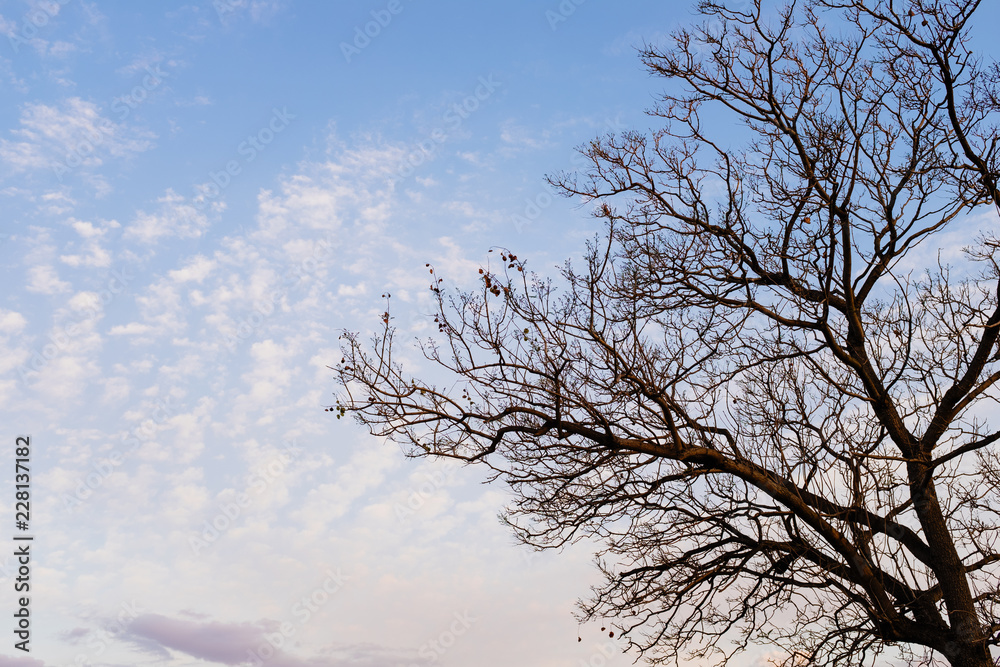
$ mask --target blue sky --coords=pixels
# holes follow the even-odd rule
[[[604,132],[650,126],[644,113],[663,85],[643,71],[633,48],[692,20],[686,2],[472,2],[403,0],[330,3],[272,0],[136,3],[0,1],[0,190],[0,254],[6,287],[0,309],[0,395],[6,439],[29,433],[33,440],[33,651],[27,656],[0,644],[0,667],[52,667],[56,665],[237,665],[259,656],[275,667],[446,665],[569,667],[581,664],[632,664],[596,625],[579,627],[570,612],[597,578],[586,543],[557,553],[534,554],[516,546],[498,519],[507,490],[483,484],[480,470],[405,459],[399,450],[322,411],[336,389],[327,366],[339,360],[338,331],[376,329],[387,290],[403,335],[430,335],[427,261],[454,285],[471,284],[491,247],[506,245],[540,272],[551,272],[599,229],[579,203],[553,197],[541,177],[576,165],[573,148]],[[1,608],[13,609],[12,556],[0,557]],[[1,477],[12,492],[12,463]],[[410,351],[415,370],[427,367]]]

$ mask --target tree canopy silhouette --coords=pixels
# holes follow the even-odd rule
[[[1000,70],[970,49],[969,34],[978,0],[803,0],[776,9],[745,1],[699,3],[703,23],[674,33],[670,45],[641,48],[644,66],[667,80],[668,91],[654,110],[660,130],[606,135],[583,147],[587,169],[549,178],[563,193],[590,201],[605,228],[579,265],[567,264],[556,282],[537,276],[512,252],[500,249],[482,270],[480,289],[446,290],[431,267],[438,336],[420,344],[424,353],[457,381],[440,386],[408,376],[399,361],[390,315],[372,340],[344,333],[336,414],[353,414],[375,434],[403,443],[411,455],[455,458],[488,466],[516,495],[504,516],[523,542],[549,548],[586,536],[603,545],[597,559],[607,578],[581,605],[583,617],[613,617],[626,643],[654,663],[677,662],[686,654],[728,660],[753,642],[777,645],[791,664],[860,665],[892,647],[913,661],[975,667],[994,664],[990,648],[999,644],[1000,431],[992,414],[998,400],[1000,300],[997,115]],[[935,242],[977,220],[981,230],[963,236],[964,250],[942,254]]]

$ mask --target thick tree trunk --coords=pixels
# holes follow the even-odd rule
[[[988,649],[983,642],[979,644],[971,646],[967,645],[956,647],[952,655],[946,655],[950,664],[954,667],[996,667],[996,663],[993,660]]]

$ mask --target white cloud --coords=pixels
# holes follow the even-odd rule
[[[16,172],[51,169],[60,177],[80,166],[96,167],[101,165],[107,157],[123,158],[152,149],[155,135],[147,131],[126,127],[103,116],[98,105],[74,96],[56,105],[29,103],[23,107],[19,121],[20,127],[10,131],[15,139],[0,139],[0,161]]]
[[[48,55],[59,58],[66,57],[78,51],[78,47],[74,44],[64,41],[56,41],[48,48]]]
[[[45,194],[38,198],[30,197],[34,200],[41,200],[38,202],[39,210],[53,217],[58,217],[69,213],[76,206],[77,202],[64,191],[54,191]]]
[[[70,308],[78,313],[95,312],[100,312],[101,308],[101,299],[97,293],[88,291],[79,292],[72,297],[68,302]]]
[[[130,387],[128,379],[124,377],[106,377],[103,382],[104,388],[104,393],[102,397],[102,402],[113,404],[120,404],[129,398],[130,392]]]
[[[70,246],[81,251],[76,253],[60,255],[60,261],[72,267],[109,267],[111,263],[111,253],[100,244],[100,239],[105,236],[108,228],[118,226],[117,222],[111,221],[106,228],[96,227],[93,223],[70,218],[68,222],[82,239],[79,243],[71,243]]]
[[[52,295],[70,291],[71,284],[60,279],[55,269],[52,265],[44,264],[30,267],[28,270],[28,282],[27,289],[29,292]]]
[[[204,256],[198,255],[187,262],[184,267],[169,272],[170,278],[179,283],[194,281],[201,284],[216,267],[216,262]]]
[[[91,222],[81,221],[74,219],[70,219],[70,223],[74,230],[83,238],[90,238],[102,236],[105,234],[105,230],[97,228]]]
[[[252,371],[243,375],[244,382],[249,386],[249,390],[241,402],[256,418],[258,424],[269,423],[274,420],[272,412],[276,406],[287,406],[287,400],[284,394],[291,385],[294,369],[296,365],[293,361],[297,351],[292,343],[281,345],[269,339],[251,345]]]
[[[21,332],[27,324],[27,321],[21,313],[0,308],[0,333],[8,334]]]
[[[399,453],[394,448],[373,446],[356,451],[348,462],[337,466],[337,476],[329,483],[320,485],[309,492],[300,508],[291,515],[302,524],[303,530],[312,534],[320,534],[324,531],[329,530],[333,521],[345,515],[352,506],[368,492],[379,487],[388,473],[400,466]]]
[[[117,325],[112,327],[109,331],[109,335],[141,335],[149,333],[154,330],[152,326],[135,322],[133,322],[126,325]]]
[[[128,240],[136,240],[144,244],[151,244],[166,238],[178,238],[183,239],[198,238],[206,232],[210,224],[207,215],[182,196],[168,188],[163,196],[157,199],[159,210],[155,213],[148,213],[143,210],[138,211],[135,219],[125,229],[123,236]]]
[[[76,341],[72,348],[49,362],[42,369],[33,385],[46,400],[56,399],[62,401],[77,400],[88,391],[90,382],[99,376],[101,371],[93,353],[99,345],[99,336],[86,336]]]
[[[266,24],[286,7],[287,0],[225,0],[214,5],[220,19],[227,22],[246,11],[254,23]]]
[[[553,143],[549,138],[549,132],[545,130],[534,130],[518,123],[511,118],[501,124],[501,133],[500,138],[509,149],[518,150],[537,150],[554,147]]]

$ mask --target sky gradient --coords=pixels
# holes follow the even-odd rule
[[[664,84],[643,70],[634,47],[658,41],[693,18],[687,2],[569,0],[540,2],[214,0],[151,3],[0,1],[0,199],[4,212],[0,240],[5,289],[0,309],[0,399],[4,428],[3,488],[13,497],[13,438],[32,436],[33,569],[31,654],[19,654],[4,624],[0,667],[84,665],[269,665],[280,667],[504,666],[631,665],[597,624],[576,625],[573,604],[599,581],[589,545],[536,554],[516,545],[497,517],[509,496],[477,469],[405,459],[398,447],[368,437],[360,426],[322,411],[336,389],[329,366],[339,361],[340,330],[375,331],[389,291],[402,338],[433,333],[426,262],[452,285],[471,285],[493,246],[507,246],[539,273],[552,273],[600,229],[580,203],[553,196],[542,176],[581,165],[573,149],[602,133],[651,127],[646,113]],[[0,609],[13,610],[14,557],[0,556]],[[412,350],[406,359],[418,373],[428,367]],[[746,656],[743,665],[760,664],[764,648]]]

